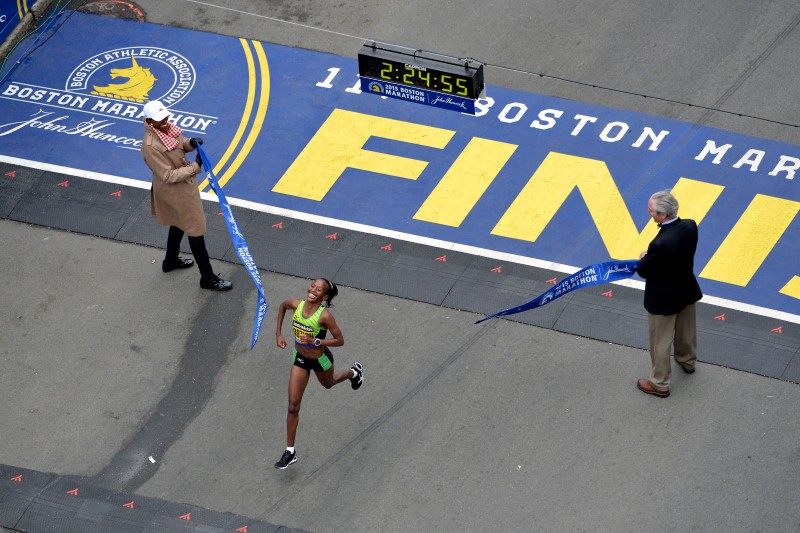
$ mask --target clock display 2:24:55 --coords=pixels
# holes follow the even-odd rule
[[[405,65],[381,60],[380,78],[385,80],[435,91],[467,97],[469,79],[448,73],[442,72],[431,69],[420,69]]]

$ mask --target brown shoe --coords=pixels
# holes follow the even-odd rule
[[[637,382],[637,388],[646,394],[650,394],[659,397],[664,398],[669,397],[670,393],[669,390],[662,391],[655,388],[652,383],[649,379],[639,379]]]

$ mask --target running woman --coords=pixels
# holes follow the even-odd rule
[[[292,323],[295,342],[288,387],[287,435],[287,447],[279,461],[274,466],[278,469],[284,469],[298,460],[295,448],[295,439],[299,418],[300,406],[312,369],[321,384],[327,389],[346,380],[350,380],[353,390],[359,389],[363,382],[362,364],[356,361],[348,371],[334,371],[334,359],[329,347],[345,345],[343,335],[330,311],[333,299],[338,293],[337,287],[327,279],[317,278],[310,284],[305,300],[291,299],[283,301],[278,311],[276,338],[278,347],[284,349],[288,344],[280,332],[287,309],[293,309]],[[332,338],[326,338],[329,331]]]

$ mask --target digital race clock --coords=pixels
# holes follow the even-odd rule
[[[463,59],[367,40],[358,54],[359,76],[403,86],[408,86],[473,100],[480,98],[484,88],[483,63],[470,59]]]

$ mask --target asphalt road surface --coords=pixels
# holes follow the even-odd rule
[[[108,489],[191,504],[309,531],[642,531],[800,531],[799,385],[702,363],[694,375],[674,373],[673,395],[666,401],[641,394],[634,383],[649,372],[649,355],[644,351],[501,320],[473,327],[477,315],[343,287],[333,310],[348,343],[334,352],[337,366],[362,361],[367,380],[356,392],[345,384],[326,391],[312,380],[304,398],[298,441],[299,462],[283,472],[271,468],[285,445],[286,388],[290,354],[276,348],[271,336],[278,301],[304,295],[307,279],[268,273],[265,278],[266,297],[272,304],[259,345],[248,350],[254,293],[242,266],[215,261],[215,268],[235,283],[233,292],[216,294],[198,290],[196,272],[160,272],[162,250],[1,220],[0,349],[0,463],[74,477]],[[796,2],[592,2],[398,3],[139,0],[147,21],[353,56],[365,37],[482,60],[494,84],[688,121],[797,144],[800,113],[795,92],[800,10]]]

